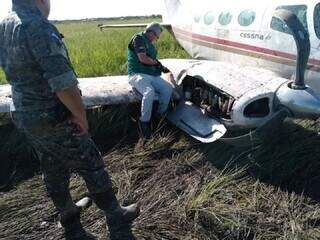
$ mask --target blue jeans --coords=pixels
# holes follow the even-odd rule
[[[159,102],[158,113],[162,114],[166,112],[170,101],[173,89],[170,83],[165,80],[159,76],[155,76],[139,73],[129,77],[129,84],[138,91],[142,95],[141,110],[141,114],[140,121],[145,122],[149,122],[151,118],[153,104],[155,93],[157,93]]]

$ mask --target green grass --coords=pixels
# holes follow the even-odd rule
[[[3,84],[7,83],[4,73],[2,69],[0,69],[0,85]]]

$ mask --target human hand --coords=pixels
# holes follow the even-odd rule
[[[167,73],[171,72],[168,68],[162,65],[160,69],[162,71],[160,72]]]
[[[74,132],[73,135],[76,136],[81,136],[87,134],[88,134],[88,128],[89,130],[88,123],[86,117],[87,116],[74,116],[74,115],[70,118],[70,122],[74,124],[75,126]]]
[[[160,61],[156,59],[157,63],[157,67],[159,68],[161,72],[166,73],[172,72],[167,68],[168,67],[163,66],[161,62]]]

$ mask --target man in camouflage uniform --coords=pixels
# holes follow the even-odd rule
[[[77,80],[60,33],[47,19],[50,11],[50,0],[12,0],[13,6],[13,11],[0,25],[0,65],[4,70],[7,80],[11,84],[13,101],[12,112],[12,117],[17,128],[23,131],[33,146],[40,160],[45,184],[48,193],[60,214],[60,221],[65,230],[65,239],[92,239],[94,238],[81,227],[79,210],[72,200],[69,190],[69,184],[70,170],[77,171],[84,179],[88,189],[97,206],[105,212],[109,230],[116,230],[121,225],[129,225],[139,215],[139,208],[135,203],[125,208],[119,205],[112,188],[110,177],[104,169],[104,164],[101,156],[96,146],[89,136],[85,109],[81,98]]]

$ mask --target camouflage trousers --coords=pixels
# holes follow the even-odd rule
[[[70,173],[73,171],[82,176],[90,193],[91,194],[103,192],[110,190],[112,186],[111,180],[105,168],[102,157],[94,142],[88,135],[74,136],[75,129],[75,125],[66,120],[56,124],[44,124],[40,127],[25,128],[21,129],[24,133],[32,145],[39,159],[47,192],[53,201],[58,211],[62,214],[69,211],[74,212],[75,206],[72,200],[69,190],[69,185]]]

